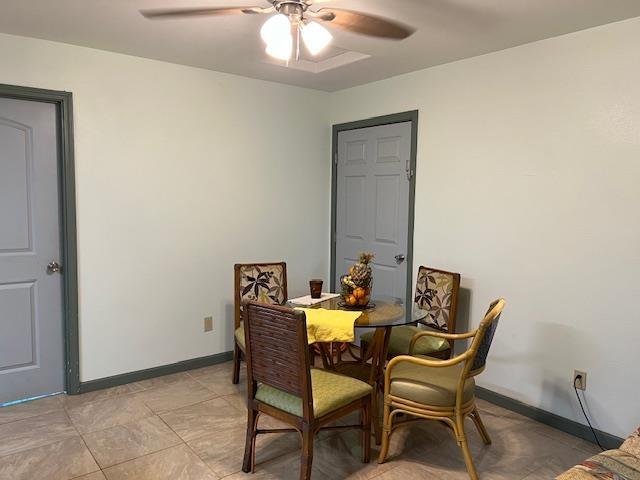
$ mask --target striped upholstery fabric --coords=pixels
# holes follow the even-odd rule
[[[639,429],[627,439],[619,449],[615,450],[611,450],[595,455],[557,477],[556,480],[640,480],[640,429]]]

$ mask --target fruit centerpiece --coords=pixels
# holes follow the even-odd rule
[[[359,258],[359,263],[350,267],[348,274],[341,277],[342,299],[347,306],[354,307],[366,307],[369,303],[371,297],[372,279],[372,271],[370,263],[374,256],[371,252],[361,252]]]

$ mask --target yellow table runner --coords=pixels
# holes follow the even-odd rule
[[[338,310],[331,310],[319,308],[295,308],[304,312],[306,316],[308,343],[310,344],[318,342],[324,343],[337,342],[353,342],[355,338],[354,331],[354,322],[360,317],[361,312],[354,312]]]

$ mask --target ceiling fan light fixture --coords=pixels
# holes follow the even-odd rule
[[[260,31],[260,34],[263,41],[268,44],[280,40],[284,37],[291,37],[291,23],[288,17],[282,14],[277,14],[270,17],[263,25]]]
[[[275,58],[280,60],[287,61],[291,59],[293,48],[293,40],[290,34],[289,35],[276,38],[272,39],[267,45],[266,50],[265,50],[267,54]]]
[[[291,33],[292,27],[291,22],[287,16],[282,14],[276,14],[268,19],[261,28],[260,35],[263,40],[267,45],[265,52],[276,59],[287,61],[291,58],[293,47],[293,39]]]
[[[318,23],[316,22],[308,22],[302,27],[301,31],[302,37],[306,47],[312,55],[316,55],[322,51],[331,41],[333,37],[329,31]]]

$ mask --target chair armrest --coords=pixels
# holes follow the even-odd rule
[[[429,336],[447,339],[450,340],[457,340],[471,338],[477,334],[477,329],[471,332],[456,334],[425,330],[417,333],[412,337],[409,348],[409,355],[413,355],[413,351],[415,344],[419,338],[425,336]]]
[[[452,366],[461,363],[469,358],[470,353],[468,350],[463,353],[447,360],[429,359],[422,358],[409,355],[403,355],[397,356],[391,359],[388,364],[385,371],[385,392],[389,391],[388,389],[393,368],[398,364],[404,362],[413,363],[425,367],[439,368]]]

